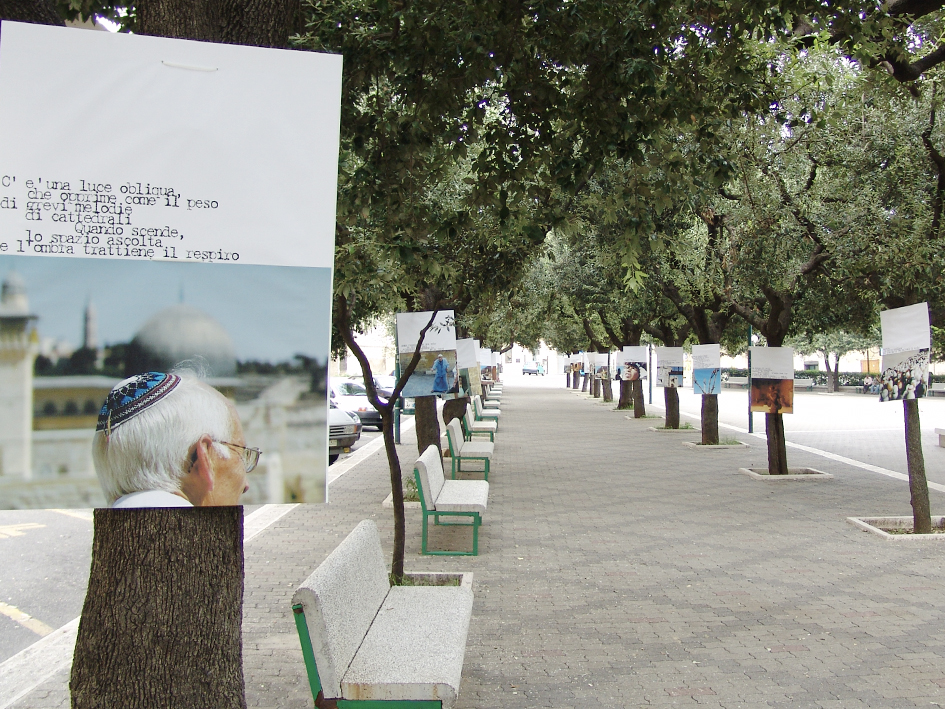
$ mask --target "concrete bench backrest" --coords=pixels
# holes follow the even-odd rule
[[[431,444],[424,452],[416,462],[415,467],[420,476],[421,491],[427,509],[435,509],[435,503],[445,483],[445,475],[443,471],[440,452],[436,446]]]
[[[451,445],[451,452],[457,454],[461,453],[465,440],[459,420],[454,418],[447,425],[447,431]]]
[[[364,520],[356,527],[296,591],[292,602],[303,606],[321,683],[326,697],[340,697],[342,679],[391,588],[376,525],[372,520]]]
[[[474,395],[473,400],[476,415],[479,416],[482,412],[482,406],[481,399],[479,395]]]
[[[467,430],[472,431],[474,427],[474,419],[470,405],[467,405],[464,412],[464,418],[466,425]]]

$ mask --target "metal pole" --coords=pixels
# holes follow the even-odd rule
[[[748,347],[748,391],[749,395],[748,400],[748,432],[753,434],[753,417],[751,407],[751,349],[753,337],[753,329],[752,325],[749,325]]]
[[[653,378],[652,355],[652,347],[649,343],[647,346],[648,352],[648,366],[649,394],[649,404],[652,405],[653,403]]]

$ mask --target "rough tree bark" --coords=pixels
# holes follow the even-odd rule
[[[680,415],[678,391],[675,387],[664,387],[665,418],[664,427],[670,429],[678,429],[680,425]]]
[[[0,0],[0,19],[31,23],[64,26],[66,21],[57,13],[53,0]]]
[[[718,411],[718,395],[712,394],[702,394],[701,418],[702,440],[702,445],[719,445]]]
[[[765,413],[768,460],[768,475],[787,475],[789,472],[786,453],[786,441],[784,432],[783,415],[779,413]]]
[[[632,383],[629,381],[621,379],[619,385],[619,392],[618,409],[628,409],[633,408],[633,390]]]
[[[582,393],[586,393],[588,388],[588,379],[589,375],[586,371],[582,377],[581,390]]]
[[[634,414],[634,418],[641,418],[646,415],[643,385],[643,379],[638,379],[631,382],[632,386],[632,393]]]
[[[601,380],[602,398],[604,402],[613,402],[613,395],[612,380],[608,377]]]
[[[175,509],[95,509],[94,534],[89,589],[82,612],[70,682],[73,709],[116,707],[178,708],[185,707],[240,709],[245,707],[241,635],[243,584],[243,509],[238,507]]]
[[[435,445],[442,455],[440,447],[441,436],[436,405],[437,397],[431,396],[415,397],[415,420],[418,451],[420,455],[431,445]]]
[[[931,522],[930,505],[923,453],[921,443],[921,429],[918,404],[918,399],[907,399],[903,401],[904,409],[905,435],[907,463],[914,522],[914,534],[926,534],[931,533]]]
[[[591,384],[592,394],[593,398],[600,398],[601,386],[600,387],[601,381],[596,375],[592,375]]]

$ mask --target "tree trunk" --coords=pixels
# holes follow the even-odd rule
[[[619,385],[619,399],[617,409],[630,409],[634,407],[633,400],[633,391],[632,382],[621,379]]]
[[[601,380],[602,397],[604,402],[613,402],[613,394],[612,381],[609,377]]]
[[[388,462],[394,517],[394,537],[391,572],[392,582],[396,585],[402,583],[404,572],[405,540],[405,515],[403,493],[403,481],[402,470],[396,448],[393,427],[393,410],[382,411],[382,430]]]
[[[918,403],[917,399],[903,399],[904,411],[906,451],[909,480],[914,522],[914,534],[926,534],[931,533],[930,503],[921,440],[921,429]]]
[[[718,410],[718,394],[702,394],[702,400],[701,415],[702,445],[718,445],[719,441]]]
[[[472,406],[469,398],[465,396],[457,399],[448,399],[444,401],[442,416],[444,425],[448,425],[451,420],[463,417],[468,406]]]
[[[582,376],[581,391],[582,393],[586,393],[588,388],[588,379],[589,375],[586,373]]]
[[[678,429],[680,425],[680,416],[678,390],[674,387],[664,387],[665,417],[665,428],[672,429]]]
[[[245,708],[241,632],[243,585],[243,507],[95,510],[91,572],[76,643],[70,686],[73,709],[118,707],[163,708],[197,707],[236,709]]]
[[[839,358],[838,356],[833,370],[828,370],[830,374],[829,378],[832,392],[840,392],[839,371]]]
[[[440,445],[441,437],[436,406],[437,397],[431,396],[415,397],[415,422],[418,450],[418,454],[422,454],[430,445],[434,445],[442,452]]]
[[[566,388],[571,388],[571,373],[572,372],[568,371],[564,374],[566,374]]]
[[[31,23],[64,26],[65,22],[56,10],[54,0],[0,0],[0,19]]]
[[[573,372],[572,377],[572,390],[578,390],[579,386],[579,381],[580,377],[579,372]]]
[[[642,379],[638,379],[631,382],[632,386],[633,407],[634,411],[634,418],[641,418],[646,415],[645,408],[645,403]]]
[[[298,27],[299,13],[299,0],[269,0],[265,2],[245,0],[149,0],[136,5],[137,16],[136,33],[233,44],[281,48],[288,47],[288,36]]]
[[[600,398],[601,394],[601,380],[595,375],[592,379],[592,394],[593,398]]]
[[[768,457],[768,472],[770,476],[779,475],[787,475],[789,471],[787,462],[786,449],[786,442],[783,423],[783,414],[765,413]]]

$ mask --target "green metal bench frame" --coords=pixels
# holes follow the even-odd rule
[[[468,472],[484,472],[484,480],[488,481],[490,466],[490,459],[486,456],[475,456],[461,455],[454,450],[454,445],[452,436],[447,427],[447,438],[451,461],[451,476],[455,481],[457,472],[462,472],[460,463],[464,460],[480,460],[484,462],[484,471],[465,471]]]
[[[303,657],[315,706],[319,709],[344,709],[348,707],[355,709],[442,709],[442,702],[438,700],[368,700],[326,699],[323,694],[311,641],[302,605],[293,605],[294,618],[302,649]]]
[[[478,556],[478,532],[482,522],[481,513],[469,511],[440,511],[427,509],[425,497],[420,479],[420,473],[415,466],[414,474],[423,514],[422,523],[422,555]],[[472,526],[473,536],[472,551],[428,551],[428,517],[433,517],[435,526],[462,526],[467,527]],[[438,521],[440,517],[471,517],[472,523],[446,522]]]

